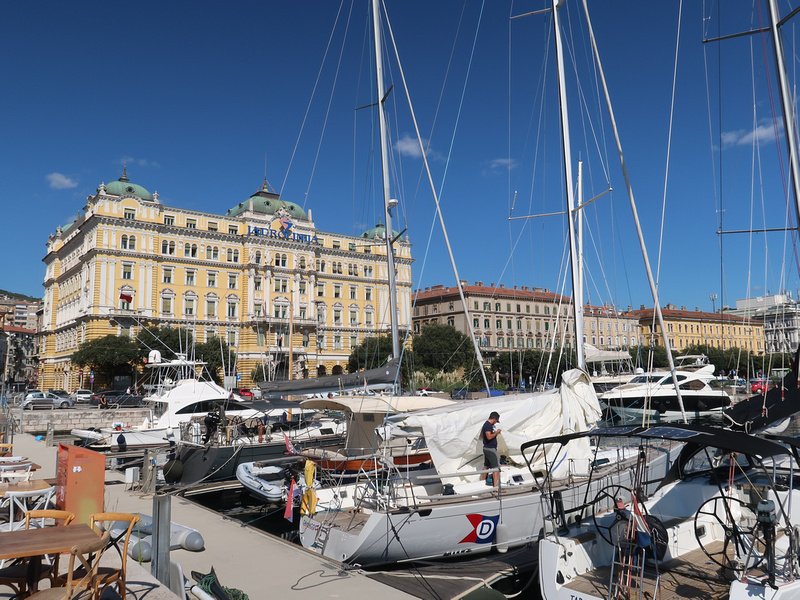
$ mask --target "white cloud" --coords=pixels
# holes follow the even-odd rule
[[[155,168],[160,168],[160,164],[158,162],[144,158],[137,158],[129,156],[124,156],[118,160],[119,164],[124,164],[129,166],[133,165],[144,168],[152,167]]]
[[[71,189],[78,186],[78,181],[58,172],[54,172],[46,175],[46,179],[51,189],[61,190],[64,189]]]
[[[408,135],[403,135],[395,144],[395,149],[401,156],[405,156],[413,158],[422,158],[422,153],[419,144],[416,138]],[[424,139],[422,144],[428,144]]]
[[[488,164],[491,171],[509,171],[517,167],[518,163],[516,159],[508,158],[497,158],[489,160]]]
[[[782,134],[783,130],[782,124],[775,125],[770,121],[762,121],[752,130],[735,130],[723,132],[721,136],[722,147],[728,147],[746,145],[751,145],[755,142],[762,143],[768,143],[774,141],[775,137]]]

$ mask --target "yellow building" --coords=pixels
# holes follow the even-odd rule
[[[40,349],[39,387],[71,390],[88,383],[87,376],[69,361],[81,342],[112,334],[136,336],[143,327],[173,326],[190,328],[199,342],[217,334],[237,350],[241,386],[252,385],[251,372],[260,364],[285,379],[292,347],[293,378],[342,372],[352,348],[367,336],[389,331],[389,294],[384,225],[379,225],[357,236],[318,231],[310,212],[272,192],[266,182],[254,195],[220,215],[161,205],[157,195],[130,181],[124,169],[121,177],[107,185],[101,184],[75,221],[58,229],[47,241],[45,288]],[[394,245],[398,290],[398,320],[401,330],[410,328],[411,248],[407,241],[399,240]]]
[[[672,348],[676,352],[680,352],[692,346],[705,345],[722,349],[738,348],[758,354],[764,353],[764,329],[763,322],[735,315],[693,310],[688,310],[684,307],[678,308],[670,303],[661,310]],[[652,308],[643,308],[625,313],[639,320],[640,334],[644,344],[663,346],[663,337]]]

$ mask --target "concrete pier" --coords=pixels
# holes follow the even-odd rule
[[[196,529],[203,534],[206,550],[197,553],[184,550],[172,550],[171,558],[182,566],[185,575],[188,579],[192,570],[208,573],[213,565],[223,586],[242,589],[253,600],[276,597],[353,598],[379,597],[383,600],[413,597],[369,578],[358,570],[342,571],[339,564],[323,558],[300,547],[242,524],[176,496],[172,500],[171,511],[172,521]],[[152,497],[126,489],[122,473],[106,471],[105,511],[152,513]],[[36,478],[55,477],[56,448],[47,446],[25,433],[14,438],[14,454],[27,456],[42,466]],[[145,586],[155,581],[149,574],[150,563],[138,565],[129,558],[130,581],[142,581]],[[174,598],[166,588],[157,591],[166,595],[155,595],[152,589],[141,596],[130,586],[136,598],[155,600]]]

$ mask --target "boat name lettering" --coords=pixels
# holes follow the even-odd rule
[[[260,227],[248,226],[248,235],[260,237],[265,237],[293,241],[308,244],[318,244],[318,237],[315,235],[296,233],[288,229],[284,230],[278,230],[266,227]]]

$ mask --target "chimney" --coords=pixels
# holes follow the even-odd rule
[[[468,284],[467,280],[460,280],[460,283],[462,287],[466,287]]]
[[[503,283],[500,283],[499,286],[500,288],[504,288],[505,287]]]
[[[645,305],[643,304],[640,305],[640,310],[645,310]]]
[[[493,282],[492,281],[489,285],[489,287],[493,287],[491,288],[495,287],[495,283]]]
[[[475,285],[481,287],[483,286],[483,282],[481,281],[477,281],[476,280]]]

